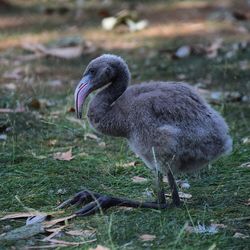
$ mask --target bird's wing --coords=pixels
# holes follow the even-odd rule
[[[209,111],[207,106],[202,98],[200,97],[188,87],[184,86],[184,88],[176,89],[171,90],[171,92],[163,91],[158,95],[154,98],[151,99],[152,108],[152,112],[155,117],[163,121],[170,122],[181,122],[202,121],[205,115],[208,115]]]

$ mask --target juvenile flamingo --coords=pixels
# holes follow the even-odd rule
[[[193,171],[203,167],[223,154],[230,153],[232,146],[232,141],[228,133],[228,127],[223,118],[200,97],[192,87],[185,83],[173,82],[152,82],[129,86],[130,78],[130,73],[127,65],[121,57],[109,54],[104,54],[90,62],[85,71],[82,78],[75,91],[75,106],[78,119],[82,117],[82,107],[88,95],[95,90],[102,88],[90,102],[87,114],[88,119],[93,128],[102,133],[107,135],[126,138],[130,147],[156,175],[157,202],[141,202],[104,195],[86,190],[79,192],[73,198],[61,203],[60,208],[81,203],[86,205],[75,214],[83,216],[90,215],[102,209],[106,209],[112,206],[124,206],[159,209],[168,208],[163,187],[163,175],[167,175],[172,194],[173,205],[180,206],[180,200],[176,183],[173,174],[176,173]]]

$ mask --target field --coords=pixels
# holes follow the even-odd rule
[[[232,153],[219,159],[201,172],[183,176],[177,176],[177,179],[188,180],[191,189],[180,190],[193,196],[186,200],[181,207],[163,210],[129,209],[113,208],[96,215],[71,219],[67,226],[55,239],[71,242],[80,242],[95,239],[95,241],[79,245],[67,246],[67,249],[85,249],[94,248],[98,245],[113,249],[249,249],[250,241],[250,189],[249,185],[250,137],[250,110],[249,106],[250,86],[250,21],[246,15],[246,20],[238,19],[235,11],[242,13],[248,8],[247,1],[146,1],[142,4],[137,1],[107,1],[106,5],[97,0],[84,3],[81,12],[73,1],[29,1],[11,1],[14,5],[0,9],[0,184],[0,215],[17,212],[36,210],[42,212],[51,212],[63,201],[84,188],[102,193],[142,200],[150,199],[147,194],[152,192],[154,181],[153,176],[143,163],[129,148],[125,140],[96,134],[92,131],[85,117],[82,121],[76,120],[73,110],[74,102],[73,97],[74,89],[89,61],[104,53],[112,53],[122,56],[128,63],[132,76],[132,84],[150,80],[179,81],[187,82],[204,90],[214,108],[219,111],[228,122],[234,145]],[[102,30],[101,19],[110,14],[114,15],[121,10],[131,8],[135,9],[139,18],[148,20],[150,24],[145,29],[131,33],[126,26],[119,26],[110,31]],[[86,44],[79,58],[64,59],[32,50],[32,45],[42,44],[48,48],[59,48],[59,42],[70,44],[70,38],[73,44]],[[0,249],[24,249],[28,247],[47,245],[51,243],[39,241],[46,235],[39,234],[24,240],[9,242],[0,242]],[[0,234],[24,225],[24,220],[0,220]],[[70,230],[94,230],[94,236],[74,236],[64,233]],[[64,152],[72,150],[72,160],[55,160],[55,153]],[[197,231],[192,233],[192,228],[203,227],[204,231],[213,224],[217,224],[215,233]],[[176,57],[176,51],[185,45],[189,52],[184,56]],[[69,215],[80,207],[71,207],[58,217]],[[144,241],[139,237],[145,234],[154,235],[153,239]],[[138,183],[132,180],[136,175],[145,178],[144,182]],[[165,189],[169,192],[167,183]]]

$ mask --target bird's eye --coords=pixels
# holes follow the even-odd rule
[[[95,75],[95,69],[91,68],[90,70],[89,68],[89,73],[93,75],[94,73]]]

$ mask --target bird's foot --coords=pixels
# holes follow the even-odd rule
[[[75,212],[76,215],[79,216],[86,216],[94,214],[98,212],[102,212],[102,211],[114,206],[118,205],[117,201],[112,197],[104,195],[100,195],[97,199],[91,202],[86,205],[81,209]]]
[[[62,209],[70,206],[75,205],[85,204],[90,202],[94,200],[97,200],[101,195],[97,193],[92,192],[88,190],[83,190],[85,191],[81,191],[77,193],[76,193],[74,197],[67,200],[60,204],[57,208],[58,209]]]
[[[100,212],[109,208],[113,206],[122,206],[138,208],[164,209],[168,207],[169,207],[167,203],[161,204],[160,202],[160,204],[156,202],[142,202],[130,200],[122,198],[118,198],[110,196],[104,195],[103,195],[86,190],[78,193],[72,198],[65,201],[57,207],[59,209],[68,207],[68,206],[84,204],[83,208],[74,213],[78,216],[86,216],[91,215],[97,212]]]

